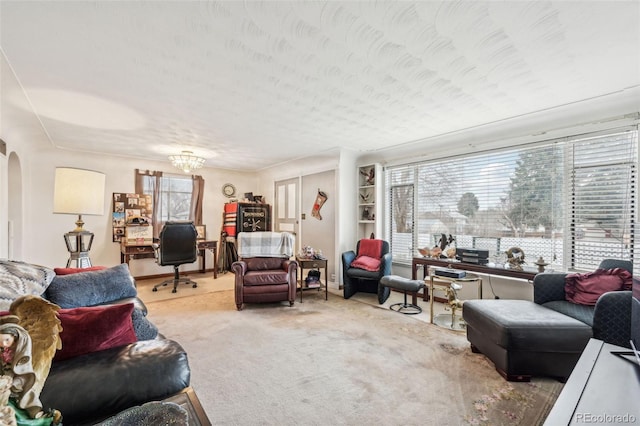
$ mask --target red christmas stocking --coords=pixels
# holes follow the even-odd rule
[[[320,210],[326,201],[328,197],[325,193],[319,190],[315,201],[312,210],[312,216],[318,219],[318,220],[322,220],[322,216],[320,214]]]

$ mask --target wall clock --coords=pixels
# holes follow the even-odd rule
[[[227,183],[222,186],[222,192],[226,197],[230,198],[234,197],[236,193],[236,189],[234,185],[229,183]]]

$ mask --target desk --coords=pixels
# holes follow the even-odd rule
[[[298,264],[300,271],[300,301],[302,304],[302,294],[304,290],[312,289],[314,287],[305,287],[305,282],[303,273],[304,269],[317,269],[324,268],[324,284],[322,282],[322,278],[320,281],[320,287],[316,287],[319,291],[323,285],[325,289],[325,300],[328,300],[328,277],[327,273],[328,269],[328,263],[327,259],[313,259],[303,258],[296,256],[296,260]]]
[[[123,239],[121,242],[121,263],[125,263],[129,264],[130,260],[135,259],[154,258],[155,254],[154,249],[152,243],[143,243],[141,244],[133,242],[128,242]]]
[[[422,257],[413,257],[412,262],[412,279],[417,279],[417,270],[420,265],[423,269],[423,278],[427,277],[428,266],[443,267],[445,268],[450,267],[456,269],[463,270],[491,275],[505,276],[507,277],[525,279],[532,282],[537,272],[520,271],[509,269],[490,267],[483,265],[459,262],[459,261],[448,259],[438,259]]]
[[[210,250],[213,255],[213,264],[214,262],[213,271],[213,275],[214,279],[217,279],[218,266],[217,257],[217,245],[218,241],[214,240],[205,241],[200,239],[198,242],[198,254],[201,260],[200,267],[200,272],[205,274],[206,268],[205,269],[206,261],[205,251]]]
[[[121,263],[125,263],[129,264],[130,260],[134,259],[155,258],[155,252],[152,243],[144,243],[140,244],[135,242],[127,242],[124,240],[121,241]],[[208,250],[212,251],[214,260],[213,273],[214,280],[217,278],[217,241],[213,240],[207,241],[202,240],[197,242],[198,255],[200,258],[200,272],[205,274],[206,268],[206,260],[205,251]]]

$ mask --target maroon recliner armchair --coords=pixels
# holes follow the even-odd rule
[[[242,310],[245,303],[258,303],[288,301],[290,306],[294,305],[297,288],[297,277],[298,265],[295,260],[290,260],[293,247],[293,236],[287,233],[269,232],[256,232],[246,233],[238,233],[238,251],[240,259],[232,264],[232,269],[235,275],[235,301],[238,310]]]

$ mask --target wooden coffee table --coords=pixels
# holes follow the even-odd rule
[[[193,388],[189,387],[182,391],[163,400],[163,402],[172,402],[177,404],[188,412],[189,426],[211,426],[212,424],[205,412]]]

